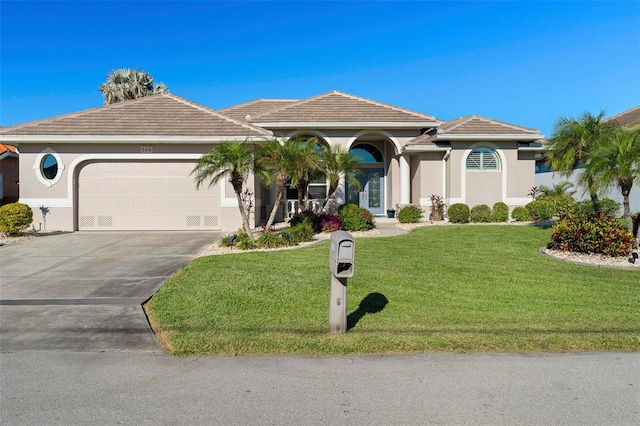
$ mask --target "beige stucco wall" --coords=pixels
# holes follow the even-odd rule
[[[431,202],[430,198],[432,194],[443,196],[443,168],[442,159],[446,152],[426,152],[412,156],[412,173],[414,162],[419,169],[419,175],[413,180],[412,203],[425,208],[431,207]]]
[[[447,164],[448,170],[448,205],[459,202],[465,203],[472,207],[478,204],[486,204],[490,206],[499,201],[505,202],[512,208],[519,205],[524,205],[528,202],[527,193],[535,181],[534,169],[535,165],[534,153],[517,151],[517,142],[491,141],[485,142],[465,141],[463,142],[452,142],[452,152]],[[500,171],[486,171],[482,172],[466,171],[466,159],[469,151],[478,146],[486,146],[496,151],[500,160]]]
[[[68,231],[77,230],[77,195],[76,185],[78,174],[86,161],[123,161],[152,160],[165,161],[175,159],[186,159],[195,161],[215,145],[208,144],[175,143],[171,144],[146,142],[136,144],[110,143],[20,143],[19,148],[21,153],[20,170],[21,201],[29,205],[34,210],[34,221],[33,226],[37,229],[44,226],[44,219],[40,210],[41,206],[47,208],[46,223],[47,228]],[[223,230],[233,230],[242,226],[235,195],[230,184],[227,183],[221,203],[221,221],[220,225]],[[59,167],[63,167],[59,180],[50,186],[45,185],[38,179],[40,159],[45,152],[54,152],[61,161]],[[152,153],[141,153],[141,146],[154,148]],[[247,186],[254,189],[254,177],[250,175]],[[258,191],[257,197],[262,196]]]

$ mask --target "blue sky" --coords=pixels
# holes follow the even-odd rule
[[[6,126],[100,106],[104,103],[97,88],[112,68],[142,68],[167,85],[172,93],[215,109],[259,98],[303,98],[335,89],[433,115],[445,121],[471,113],[538,129],[548,136],[558,116],[575,116],[584,111],[596,112],[605,108],[610,116],[640,104],[640,1],[538,2],[366,2],[214,2],[196,1],[178,2],[10,2],[0,2],[0,125]]]

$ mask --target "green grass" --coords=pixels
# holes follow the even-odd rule
[[[401,237],[356,239],[355,276],[348,281],[348,311],[353,327],[345,335],[328,334],[329,275],[327,242],[297,250],[247,253],[199,258],[170,280],[149,302],[147,310],[157,336],[169,351],[177,355],[216,354],[330,354],[441,351],[502,351],[517,352],[540,351],[613,350],[640,350],[640,272],[632,270],[618,270],[567,263],[541,255],[537,250],[548,242],[550,230],[524,226],[463,226],[421,228]],[[361,301],[377,297],[388,302],[378,313],[365,313],[367,306],[359,307]]]

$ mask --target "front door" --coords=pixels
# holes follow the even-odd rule
[[[385,215],[384,202],[384,168],[361,168],[362,173],[356,176],[360,183],[360,189],[349,185],[348,198],[348,202],[356,204],[367,209],[374,215]]]

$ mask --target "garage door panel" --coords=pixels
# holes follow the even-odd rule
[[[196,190],[191,172],[196,163],[181,161],[151,161],[147,162],[117,162],[89,163],[80,170],[78,181],[78,225],[80,230],[175,230],[220,229],[220,194],[219,186],[206,187]]]

